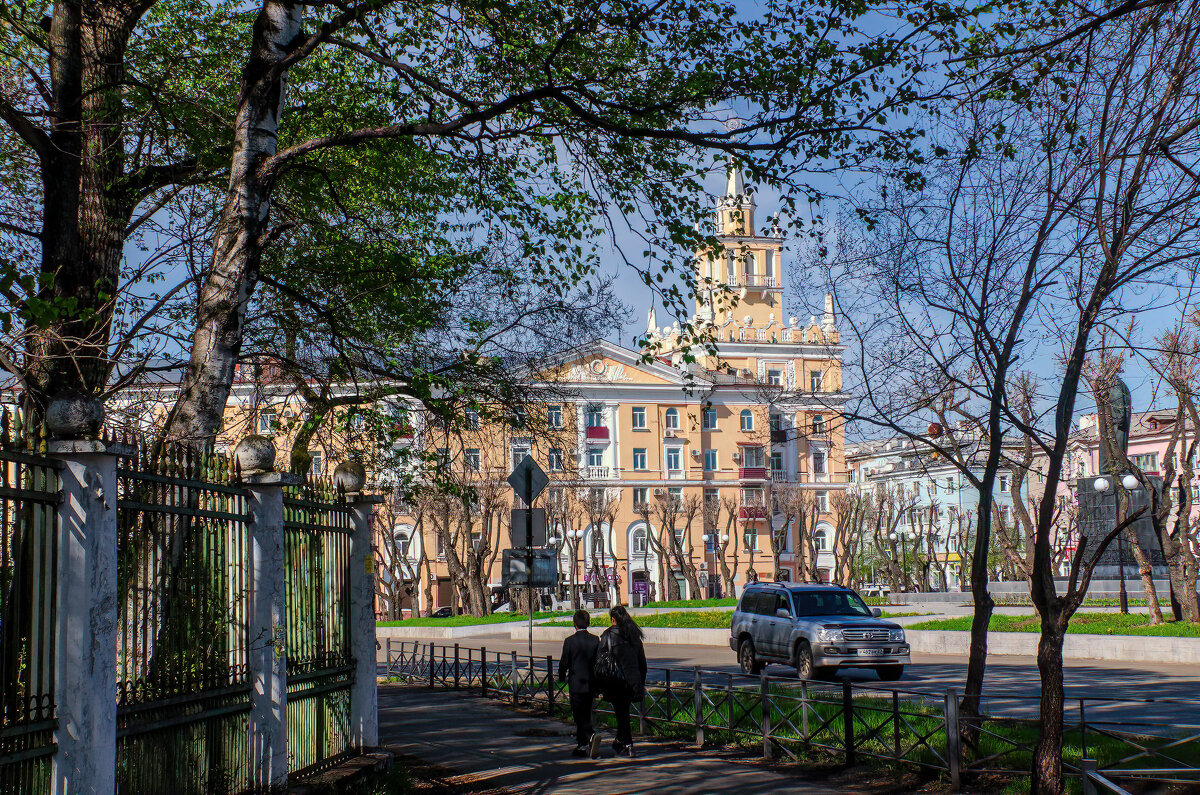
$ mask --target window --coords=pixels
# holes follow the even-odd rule
[[[825,421],[823,415],[813,415],[811,425],[813,435],[823,435],[825,432]]]
[[[405,526],[397,526],[394,531],[394,538],[398,554],[403,557],[407,558],[409,554],[411,539],[409,529]]]
[[[823,391],[823,375],[821,371],[817,370],[812,370],[810,373],[810,391],[815,392],[819,392]]]
[[[932,479],[931,479],[929,487],[929,493],[931,497],[937,495],[938,493],[937,481]]]
[[[644,555],[647,553],[647,533],[645,525],[640,525],[632,531],[631,544],[631,550],[633,554]]]
[[[586,412],[586,427],[603,427],[603,413],[601,408],[597,406],[590,406]]]
[[[706,554],[715,552],[716,544],[716,536],[715,532],[706,532],[705,535],[704,545]]]
[[[945,489],[947,493],[951,493],[954,489],[954,480],[953,476],[947,476],[945,480]]]
[[[828,502],[828,491],[818,491],[816,493],[817,507],[820,512],[825,513],[829,511]]]
[[[436,457],[438,465],[444,468],[448,468],[451,463],[451,457],[449,449],[445,448],[439,448],[436,452]]]
[[[751,251],[745,254],[744,259],[745,271],[748,276],[756,274],[756,260],[754,255]]]
[[[778,581],[783,582],[791,582],[791,570],[787,569],[783,569],[778,572],[777,577]]]
[[[1144,472],[1149,471],[1157,471],[1158,467],[1157,452],[1144,454],[1134,455],[1129,457],[1132,464]]]
[[[776,451],[771,453],[770,462],[771,460],[771,468],[773,473],[777,476],[783,473],[783,457],[781,452]]]
[[[743,432],[753,431],[754,423],[753,414],[750,410],[746,409],[741,411],[740,416],[740,427]]]
[[[563,468],[563,459],[562,450],[558,448],[551,448],[548,450],[547,461],[549,469],[553,471],[561,471]]]
[[[633,470],[647,470],[647,448],[634,448],[633,453]]]
[[[664,425],[667,430],[679,430],[679,411],[673,407],[666,410],[664,417]]]
[[[273,435],[278,426],[278,416],[276,412],[272,411],[264,411],[259,414],[258,421],[258,434],[263,435]]]
[[[513,413],[513,421],[514,427],[520,428],[524,428],[528,426],[528,418],[526,410],[524,407],[517,407]]]
[[[827,462],[827,453],[822,450],[814,450],[812,454],[813,473],[820,475],[826,474]]]
[[[1000,474],[998,479],[999,487],[1000,491],[1007,492],[1009,487],[1009,476],[1005,474]]]
[[[515,469],[530,451],[530,448],[527,443],[515,443],[510,447],[511,468]]]
[[[634,506],[641,506],[648,503],[648,487],[636,487],[632,489],[633,499]]]
[[[562,405],[550,405],[547,409],[547,421],[548,427],[554,428],[558,428],[562,427]]]
[[[717,451],[714,449],[706,449],[704,452],[704,470],[709,472],[716,471],[718,467],[717,460]]]
[[[666,469],[669,471],[677,471],[681,469],[682,451],[680,447],[672,447],[666,449]]]
[[[480,424],[480,417],[478,413],[471,409],[467,409],[464,413],[465,424],[467,428],[474,429],[478,428]]]
[[[1000,508],[1000,514],[1001,522],[1006,528],[1009,524],[1010,516],[1010,506],[1006,505],[1002,505]]]
[[[782,415],[773,412],[769,417],[769,426],[771,431],[782,431]]]
[[[465,470],[472,472],[476,472],[480,470],[481,459],[480,450],[477,448],[469,448],[464,451]]]
[[[632,429],[646,429],[646,411],[645,407],[636,406],[632,408]]]
[[[769,369],[767,372],[767,385],[778,386],[782,385],[782,371],[778,369]]]
[[[758,546],[757,542],[758,538],[756,530],[752,529],[748,529],[744,531],[744,536],[743,540],[744,544],[744,549],[748,551],[757,550]]]
[[[707,504],[714,505],[719,502],[719,490],[715,488],[704,488],[704,499]]]
[[[762,446],[744,446],[740,448],[742,457],[741,466],[744,468],[760,468],[765,466],[765,455]]]
[[[743,506],[754,507],[765,507],[763,489],[756,487],[750,487],[742,490],[741,497]]]
[[[670,504],[676,508],[679,508],[682,504],[682,487],[670,487],[667,491]]]
[[[717,411],[713,408],[707,408],[703,410],[702,421],[702,428],[705,430],[714,430],[717,426]]]
[[[587,451],[587,465],[590,467],[599,467],[603,465],[603,451],[599,448],[589,448]]]
[[[817,549],[823,552],[828,550],[828,539],[826,530],[823,528],[817,528],[814,534],[814,539]]]
[[[317,450],[315,451],[310,451],[310,464],[309,473],[315,475],[320,475],[324,474],[324,470],[323,451]]]

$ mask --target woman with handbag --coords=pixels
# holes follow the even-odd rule
[[[643,644],[643,633],[623,605],[616,605],[609,612],[611,625],[601,636],[595,664],[595,675],[606,698],[612,704],[617,723],[616,738],[612,744],[615,754],[634,758],[630,721],[631,702],[641,702],[645,696],[646,659]]]

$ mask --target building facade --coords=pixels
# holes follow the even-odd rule
[[[693,321],[715,343],[712,349],[685,346],[678,324],[659,328],[651,311],[646,334],[653,357],[601,340],[564,358],[547,377],[564,399],[529,409],[545,413],[544,438],[481,431],[478,441],[456,441],[443,451],[448,466],[481,490],[479,516],[460,520],[471,532],[451,531],[447,510],[402,506],[390,527],[381,527],[379,545],[404,563],[391,569],[411,579],[403,612],[465,606],[456,582],[466,569],[485,582],[495,605],[504,600],[499,549],[510,546],[505,475],[528,454],[550,475],[551,485],[538,505],[548,508],[549,545],[558,555],[559,599],[600,606],[616,601],[635,604],[668,597],[699,598],[732,595],[748,580],[823,576],[805,563],[800,520],[830,536],[829,495],[847,486],[841,417],[841,348],[830,296],[823,318],[785,320],[781,233],[755,234],[755,204],[735,171],[716,216],[723,253],[700,252],[695,259],[698,294]],[[415,416],[414,440],[422,444],[421,418]]]

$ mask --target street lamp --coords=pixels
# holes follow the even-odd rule
[[[1128,613],[1128,600],[1125,576],[1125,562],[1124,529],[1117,536],[1120,577],[1119,582],[1119,593],[1120,611],[1123,615]],[[1097,492],[1105,493],[1113,486],[1108,477],[1101,476],[1094,481],[1093,486]],[[1127,490],[1131,490],[1137,486],[1139,482],[1134,475],[1127,473],[1121,478],[1121,483]],[[1121,518],[1114,513],[1114,521],[1119,522]],[[1118,506],[1114,493],[1114,508]]]

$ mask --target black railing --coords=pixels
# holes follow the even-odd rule
[[[18,416],[0,411],[0,616],[0,792],[42,793],[50,790],[50,758],[55,750],[53,735],[57,725],[53,667],[55,648],[54,637],[58,547],[59,464],[42,453],[44,437],[23,425]]]

